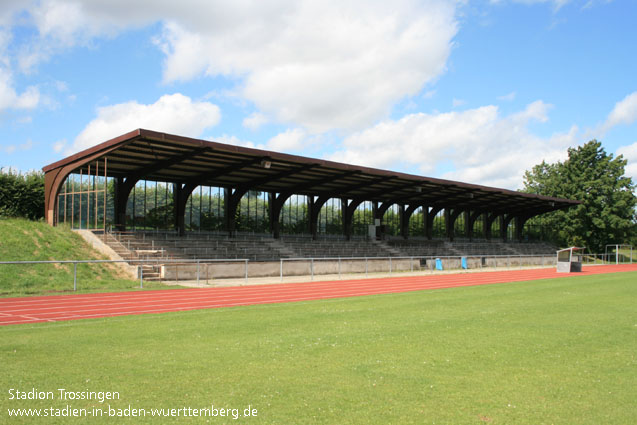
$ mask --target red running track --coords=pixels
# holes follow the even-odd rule
[[[156,290],[130,292],[45,296],[0,299],[0,325],[36,323],[130,315],[171,312],[237,306],[304,301],[445,288],[557,278],[620,272],[637,271],[637,264],[585,267],[582,273],[566,275],[556,273],[555,269],[541,269],[452,274],[395,277],[385,278],[297,283],[211,288]]]

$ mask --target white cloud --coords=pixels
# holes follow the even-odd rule
[[[622,100],[616,103],[613,109],[608,116],[603,126],[604,131],[621,124],[629,125],[637,121],[637,91],[628,95]]]
[[[171,95],[164,95],[153,104],[145,105],[134,101],[98,108],[97,117],[88,124],[75,140],[71,151],[78,151],[105,141],[109,139],[138,128],[146,128],[158,131],[194,137],[199,137],[204,130],[217,124],[220,120],[220,112],[217,106],[208,102],[195,102],[186,96],[178,93]]]
[[[297,128],[295,129],[289,129],[274,136],[264,143],[255,143],[251,141],[242,140],[233,135],[231,136],[226,134],[212,138],[210,140],[221,143],[252,148],[272,151],[289,153],[293,151],[300,151],[307,146],[318,142],[314,137],[309,137],[304,130]]]
[[[425,92],[422,96],[423,99],[429,99],[433,98],[436,93],[436,91],[437,90],[433,89]]]
[[[18,151],[27,151],[32,149],[34,145],[32,141],[31,140],[27,140],[26,142],[18,145],[14,144],[13,144],[3,147],[0,148],[0,152],[4,152],[8,154],[12,154]]]
[[[9,53],[9,46],[13,38],[9,26],[14,12],[17,7],[16,3],[10,1],[0,7],[0,113],[5,110],[10,109],[34,109],[40,102],[40,93],[38,88],[34,86],[29,86],[21,93],[17,93],[13,79],[13,73],[11,67],[11,61]]]
[[[525,123],[530,120],[538,121],[543,123],[548,121],[548,111],[554,106],[546,103],[540,100],[531,103],[522,111],[512,115],[512,119],[515,121],[519,121]]]
[[[507,101],[512,101],[514,100],[516,96],[516,92],[514,91],[504,95],[500,96],[497,98],[498,100]]]
[[[54,143],[52,146],[53,151],[57,153],[61,152],[63,150],[67,143],[67,141],[65,138]]]
[[[637,183],[637,141],[631,145],[621,147],[616,151],[616,155],[623,155],[624,159],[628,160],[625,170],[625,175],[632,177],[634,183]]]
[[[209,138],[209,140],[220,143],[251,148],[266,149],[262,144],[258,147],[251,141],[244,141],[233,135],[222,134],[224,135]]]
[[[243,126],[253,131],[257,130],[264,124],[268,122],[267,117],[261,113],[255,112],[243,120]]]
[[[465,105],[467,103],[466,100],[454,98],[452,100],[452,105],[454,108]]]
[[[509,0],[509,2],[516,3],[531,5],[534,4],[543,4],[545,3],[552,4],[555,10],[559,10],[562,7],[569,3],[572,0]],[[508,0],[491,0],[491,3],[496,4],[502,3],[506,3]]]
[[[230,77],[237,82],[234,92],[254,104],[264,114],[272,119],[301,126],[313,132],[321,132],[333,129],[361,129],[387,116],[392,106],[406,97],[417,95],[423,87],[444,72],[458,25],[455,18],[457,2],[445,0],[355,0],[344,2],[337,0],[282,0],[265,2],[256,0],[227,1],[223,0],[145,0],[132,2],[121,0],[44,0],[31,2],[25,9],[39,35],[37,41],[25,47],[20,57],[21,68],[27,72],[62,49],[88,44],[97,37],[111,37],[124,30],[160,22],[164,31],[154,39],[165,55],[164,76],[166,82],[188,80],[202,75]]]
[[[17,93],[13,85],[12,77],[10,72],[0,66],[0,112],[7,109],[32,109],[39,105],[40,99],[40,94],[38,88],[33,86],[28,87],[20,94]]]
[[[22,11],[30,24],[37,30],[37,34],[30,43],[26,43],[20,47],[17,59],[19,67],[23,72],[30,72],[41,63],[48,60],[54,55],[66,49],[78,46],[88,46],[98,37],[113,37],[122,31],[147,25],[157,20],[159,16],[153,14],[152,2],[125,2],[120,0],[87,2],[75,0],[44,0],[30,2],[26,5],[22,5]],[[142,7],[146,8],[147,12],[146,16],[140,16],[139,12]]]
[[[300,150],[303,146],[303,142],[306,136],[305,130],[297,129],[289,129],[279,134],[268,140],[266,144],[267,149],[270,150],[282,152],[287,152]]]
[[[532,121],[544,122],[548,119],[546,112],[551,107],[540,100],[529,104],[524,110],[502,118],[496,106],[490,105],[464,111],[429,114],[420,113],[408,115],[398,120],[386,120],[369,129],[355,134],[345,139],[342,150],[332,155],[331,159],[375,167],[398,169],[413,169],[418,173],[429,175],[441,171],[444,178],[509,188],[521,187],[523,172],[545,159],[550,162],[565,158],[567,147],[575,144],[578,130],[575,126],[566,133],[559,133],[547,138],[537,137],[527,129]],[[440,163],[451,163],[456,172],[445,172],[436,168]]]

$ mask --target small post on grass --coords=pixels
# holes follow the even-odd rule
[[[140,288],[144,289],[143,288],[143,266],[141,263],[139,267],[140,281]]]
[[[77,263],[74,263],[74,291],[78,290],[77,289]]]

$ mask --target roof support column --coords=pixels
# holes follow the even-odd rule
[[[485,213],[485,217],[484,234],[485,239],[490,240],[492,236],[492,225],[496,218],[500,216],[498,213],[490,213],[492,214]]]
[[[228,236],[232,237],[234,232],[235,226],[235,218],[236,208],[233,209],[231,205],[232,189],[230,188],[224,188],[224,215],[226,222],[226,231],[228,232]]]
[[[505,216],[503,213],[502,218],[502,228],[501,226],[502,238],[503,242],[506,242],[508,238],[508,228],[511,222],[515,217],[511,214]]]
[[[415,204],[411,205],[407,208],[402,207],[401,220],[401,233],[404,239],[408,239],[409,235],[409,227],[410,219],[413,214],[421,205]]]
[[[314,201],[314,195],[308,195],[307,198],[308,229],[308,230],[311,236],[312,234],[312,239],[315,239],[316,231],[316,224],[317,223],[312,220],[314,208],[315,208]]]
[[[189,183],[182,186],[182,183],[175,183],[173,192],[175,209],[175,228],[179,236],[185,236],[185,213],[187,201],[197,185],[193,183]]]
[[[444,207],[433,207],[427,214],[426,232],[426,236],[428,240],[431,240],[433,235],[433,223],[436,216],[443,208]]]
[[[445,211],[445,223],[448,237],[450,241],[454,241],[455,231],[455,223],[460,215],[464,210],[458,209],[454,209],[453,212],[448,207]]]
[[[470,242],[472,239],[472,227],[470,224],[470,210],[466,210],[465,212],[464,210],[464,227],[465,237],[469,238]]]
[[[406,217],[406,209],[404,204],[399,204],[399,217],[400,231],[400,235],[404,238],[402,239],[407,239],[409,230],[408,227],[409,221],[409,217]]]
[[[54,190],[56,174],[52,173],[45,173],[45,219],[49,225],[57,225],[58,221],[57,214],[57,193],[61,184],[60,182]]]
[[[183,188],[181,183],[173,183],[173,202],[175,214],[174,219],[174,227],[177,232],[178,236],[184,236],[185,232],[185,203],[186,203],[183,199],[184,197],[182,193],[183,192]]]
[[[392,202],[383,202],[379,207],[376,203],[375,214],[375,218],[379,219],[381,224],[380,240],[381,239],[383,239],[385,234],[384,227],[384,223],[383,218],[386,212],[393,204]]]
[[[483,211],[473,211],[475,212],[469,214],[468,220],[469,224],[468,226],[469,230],[469,237],[471,241],[473,237],[473,231],[475,224],[475,223],[480,216],[483,215]]]
[[[281,193],[277,196],[275,192],[269,192],[270,200],[269,205],[271,217],[271,230],[274,238],[279,240],[280,236],[280,214],[283,206],[287,200],[293,194],[289,193]]]
[[[519,242],[523,242],[523,229],[526,222],[529,218],[528,216],[516,216],[515,219],[516,237]]]
[[[277,233],[279,230],[278,217],[275,221],[274,212],[274,206],[276,199],[276,192],[268,192],[268,209],[269,229],[271,234],[274,235],[276,229]]]
[[[348,204],[349,202],[347,198],[340,198],[341,206],[341,216],[343,227],[343,234],[348,241],[351,240],[351,235],[352,231],[351,226],[352,222],[351,221],[353,213],[351,213]]]
[[[117,177],[115,181],[115,195],[114,199],[115,215],[115,222],[116,228],[120,231],[124,231],[126,228],[126,209],[128,198],[133,188],[140,179],[129,177],[125,180],[121,177]]]
[[[423,236],[428,238],[429,230],[429,219],[428,221],[429,213],[429,207],[425,205],[422,210],[423,220],[423,232],[422,236]]]
[[[313,199],[313,196],[309,196],[312,200],[311,208],[309,212],[310,218],[310,227],[313,241],[317,239],[318,228],[317,224],[320,211],[324,204],[328,201],[329,197],[327,196],[320,196],[316,199]]]
[[[123,184],[124,180],[123,177],[118,177],[114,179],[114,222],[115,228],[119,231],[125,231],[125,213],[126,199],[122,197],[123,188]]]
[[[342,203],[343,219],[343,223],[345,235],[347,240],[350,240],[352,235],[352,230],[353,216],[356,210],[364,200],[362,199],[354,199],[350,202],[345,198],[340,199]]]

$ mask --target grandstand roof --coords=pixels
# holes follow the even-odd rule
[[[323,160],[219,143],[146,130],[138,129],[58,161],[43,168],[44,173],[68,174],[69,170],[87,172],[89,165],[107,157],[107,176],[232,188],[247,188],[251,190],[356,199],[414,205],[418,204],[438,207],[470,209],[531,216],[579,204],[578,201],[548,197],[502,189]]]

